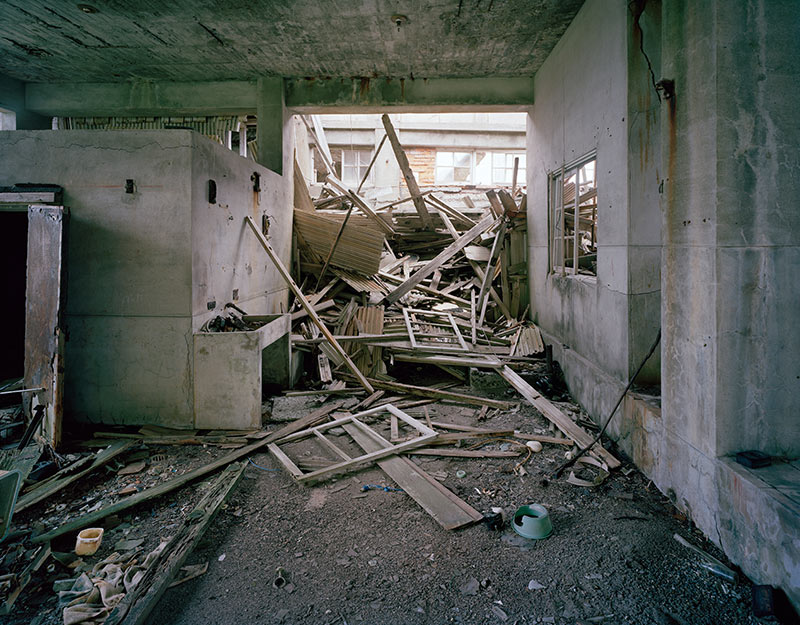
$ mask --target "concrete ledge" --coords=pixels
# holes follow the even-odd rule
[[[716,479],[719,490],[718,524],[720,545],[731,560],[743,569],[745,574],[759,584],[769,584],[783,588],[796,609],[800,610],[800,463],[782,463],[756,470],[747,469],[729,458],[717,459]]]
[[[338,113],[401,112],[452,112],[527,111],[534,101],[533,78],[484,78],[397,79],[385,78],[372,79],[368,78],[285,79],[286,106],[294,113],[318,114],[334,112]]]

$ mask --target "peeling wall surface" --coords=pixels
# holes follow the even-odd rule
[[[107,423],[153,423],[174,427],[193,427],[192,332],[238,295],[238,303],[253,315],[279,312],[286,302],[286,288],[242,220],[247,215],[270,214],[272,242],[284,260],[289,259],[291,226],[286,179],[189,130],[158,131],[21,131],[0,133],[0,185],[37,181],[64,186],[64,203],[72,211],[69,232],[65,365],[65,417]],[[206,185],[210,177],[217,182],[217,203],[209,204]],[[261,191],[254,197],[251,175],[259,172]],[[133,193],[125,193],[127,179],[133,180]]]
[[[666,174],[663,222],[663,418],[664,432],[648,441],[657,457],[653,479],[662,491],[673,489],[678,505],[689,511],[699,527],[757,582],[781,585],[800,606],[800,480],[778,485],[759,477],[769,472],[747,472],[724,456],[740,450],[757,449],[772,455],[796,458],[800,452],[800,329],[795,321],[800,303],[799,213],[795,202],[800,188],[796,87],[800,74],[800,44],[797,39],[800,5],[790,0],[692,3],[678,0],[663,5],[663,76],[675,80],[675,95],[662,112],[662,151]],[[778,463],[794,475],[791,464]]]
[[[528,157],[531,310],[563,367],[571,392],[594,418],[605,418],[661,326],[661,403],[630,395],[608,430],[637,465],[755,582],[781,586],[800,607],[800,446],[800,329],[795,321],[800,304],[800,215],[795,206],[800,184],[795,87],[800,77],[800,46],[796,36],[800,7],[796,2],[698,3],[677,0],[607,3],[588,0],[535,78],[536,103],[529,118]],[[548,275],[547,174],[593,148],[598,149],[598,278]],[[754,448],[779,457],[772,469],[747,470],[731,460],[732,452]],[[675,80],[675,97],[659,101],[654,83],[662,78]],[[659,360],[652,358],[639,381],[658,381]]]
[[[658,117],[649,74],[629,79],[630,15],[624,2],[587,1],[535,78],[536,101],[528,120],[528,210],[530,253],[529,276],[533,319],[541,326],[564,369],[571,392],[593,416],[606,415],[654,339],[659,323],[660,218],[655,175],[659,154],[639,157],[641,150],[629,148],[629,135],[644,144],[647,133],[658,135],[651,122]],[[548,175],[593,150],[597,150],[598,224],[597,276],[562,276],[549,271]],[[650,178],[639,187],[628,187],[628,180],[646,175]],[[658,381],[658,361],[653,358],[649,379]]]

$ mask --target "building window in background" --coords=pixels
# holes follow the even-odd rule
[[[520,158],[517,180],[518,187],[525,187],[525,153],[473,151],[448,151],[436,150],[436,167],[435,176],[436,184],[445,185],[464,185],[487,186],[503,185],[510,186],[512,182],[514,158]]]
[[[372,155],[371,150],[349,149],[340,149],[341,177],[342,181],[348,186],[357,187],[367,171]],[[365,185],[372,181],[368,178]],[[372,176],[372,172],[370,172],[370,177]]]

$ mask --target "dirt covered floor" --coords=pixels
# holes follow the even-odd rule
[[[724,560],[650,483],[627,463],[594,489],[547,479],[569,447],[547,444],[524,463],[525,475],[513,469],[527,454],[514,458],[450,458],[411,456],[414,462],[481,513],[499,506],[510,517],[519,505],[541,502],[550,512],[554,533],[540,542],[519,537],[507,523],[498,530],[481,523],[455,531],[444,530],[407,494],[393,490],[364,489],[364,485],[397,486],[376,466],[310,486],[300,486],[267,452],[253,455],[240,484],[186,564],[208,563],[207,573],[168,590],[149,620],[154,625],[182,625],[236,623],[335,624],[473,623],[640,624],[684,623],[713,625],[759,623],[750,610],[750,584],[746,579],[733,583],[717,578],[701,566],[702,558],[673,539],[675,533]],[[145,540],[140,549],[152,549],[191,509],[202,490],[202,483],[184,488],[113,522],[98,558],[106,557],[123,540]],[[438,403],[427,407],[432,421],[553,435],[548,422],[522,401],[519,408],[478,421],[481,409]],[[53,580],[71,575],[60,563],[42,570],[8,622],[62,623],[52,586]],[[173,445],[150,450],[159,460],[137,479],[154,479],[166,472],[180,472],[225,453],[220,449]],[[45,515],[32,513],[20,519],[23,524],[41,522],[50,514],[76,513],[87,504],[85,488],[76,488],[44,505]],[[90,485],[96,493],[122,487],[123,477],[98,474]],[[480,447],[485,450],[521,450],[498,439]],[[299,445],[289,449],[295,458],[316,453]],[[346,446],[345,435],[331,436],[337,445]],[[411,415],[423,419],[422,408],[409,408]],[[578,410],[577,406],[561,403],[562,409]],[[265,422],[270,430],[281,424]]]

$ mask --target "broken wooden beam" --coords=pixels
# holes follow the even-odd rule
[[[375,390],[356,366],[325,325],[307,301],[299,286],[295,282],[288,271],[251,216],[247,216],[245,220],[285,281],[305,310],[331,346],[335,350],[355,376],[360,384],[371,394]]]
[[[412,197],[415,208],[420,218],[423,228],[430,228],[431,221],[424,198],[421,196],[420,191],[404,150],[403,150],[388,114],[382,114],[382,122],[389,140],[406,183],[409,193]]]
[[[415,395],[440,400],[445,400],[468,405],[487,406],[504,410],[509,410],[514,406],[514,402],[509,402],[465,394],[451,391],[435,389],[428,387],[419,386],[368,378],[371,384],[376,388],[397,393]],[[345,377],[350,377],[345,374]]]
[[[378,466],[407,494],[412,498],[445,529],[450,530],[461,528],[481,521],[483,517],[480,513],[445,487],[408,459],[400,456],[390,456],[377,461]],[[365,452],[380,450],[382,444],[370,437],[353,425],[345,425],[344,428]]]
[[[145,572],[133,589],[129,591],[111,613],[105,621],[105,625],[118,625],[123,622],[127,625],[143,625],[172,581],[179,571],[187,557],[197,545],[219,510],[237,486],[242,477],[247,463],[229,465],[211,486],[198,504],[184,521],[183,525],[171,539],[158,558]]]
[[[519,457],[520,452],[511,451],[479,450],[451,449],[425,448],[419,448],[404,452],[408,455],[420,455],[465,458],[496,458]]]
[[[132,440],[112,442],[108,448],[98,452],[87,468],[76,472],[73,467],[69,466],[42,482],[36,485],[34,489],[20,497],[16,502],[15,511],[19,512],[34,504],[47,498],[100,467],[106,464],[111,460],[131,448],[138,441]]]
[[[544,416],[553,423],[566,435],[582,448],[591,446],[594,438],[537,391],[515,372],[506,365],[497,372]],[[620,461],[598,443],[594,444],[590,451],[597,456],[608,465],[609,469],[617,468],[621,465]]]
[[[321,408],[287,425],[266,437],[251,444],[236,450],[208,464],[199,467],[172,479],[142,491],[118,502],[104,507],[74,519],[57,528],[46,533],[33,537],[32,542],[37,543],[47,542],[66,533],[79,530],[103,519],[170,492],[245,457],[269,444],[322,421],[332,412],[340,406],[341,402],[335,402]]]
[[[385,304],[393,304],[413,289],[451,258],[453,257],[476,238],[496,225],[499,221],[492,214],[488,214],[468,231],[462,235],[404,282],[388,294],[385,299]]]

